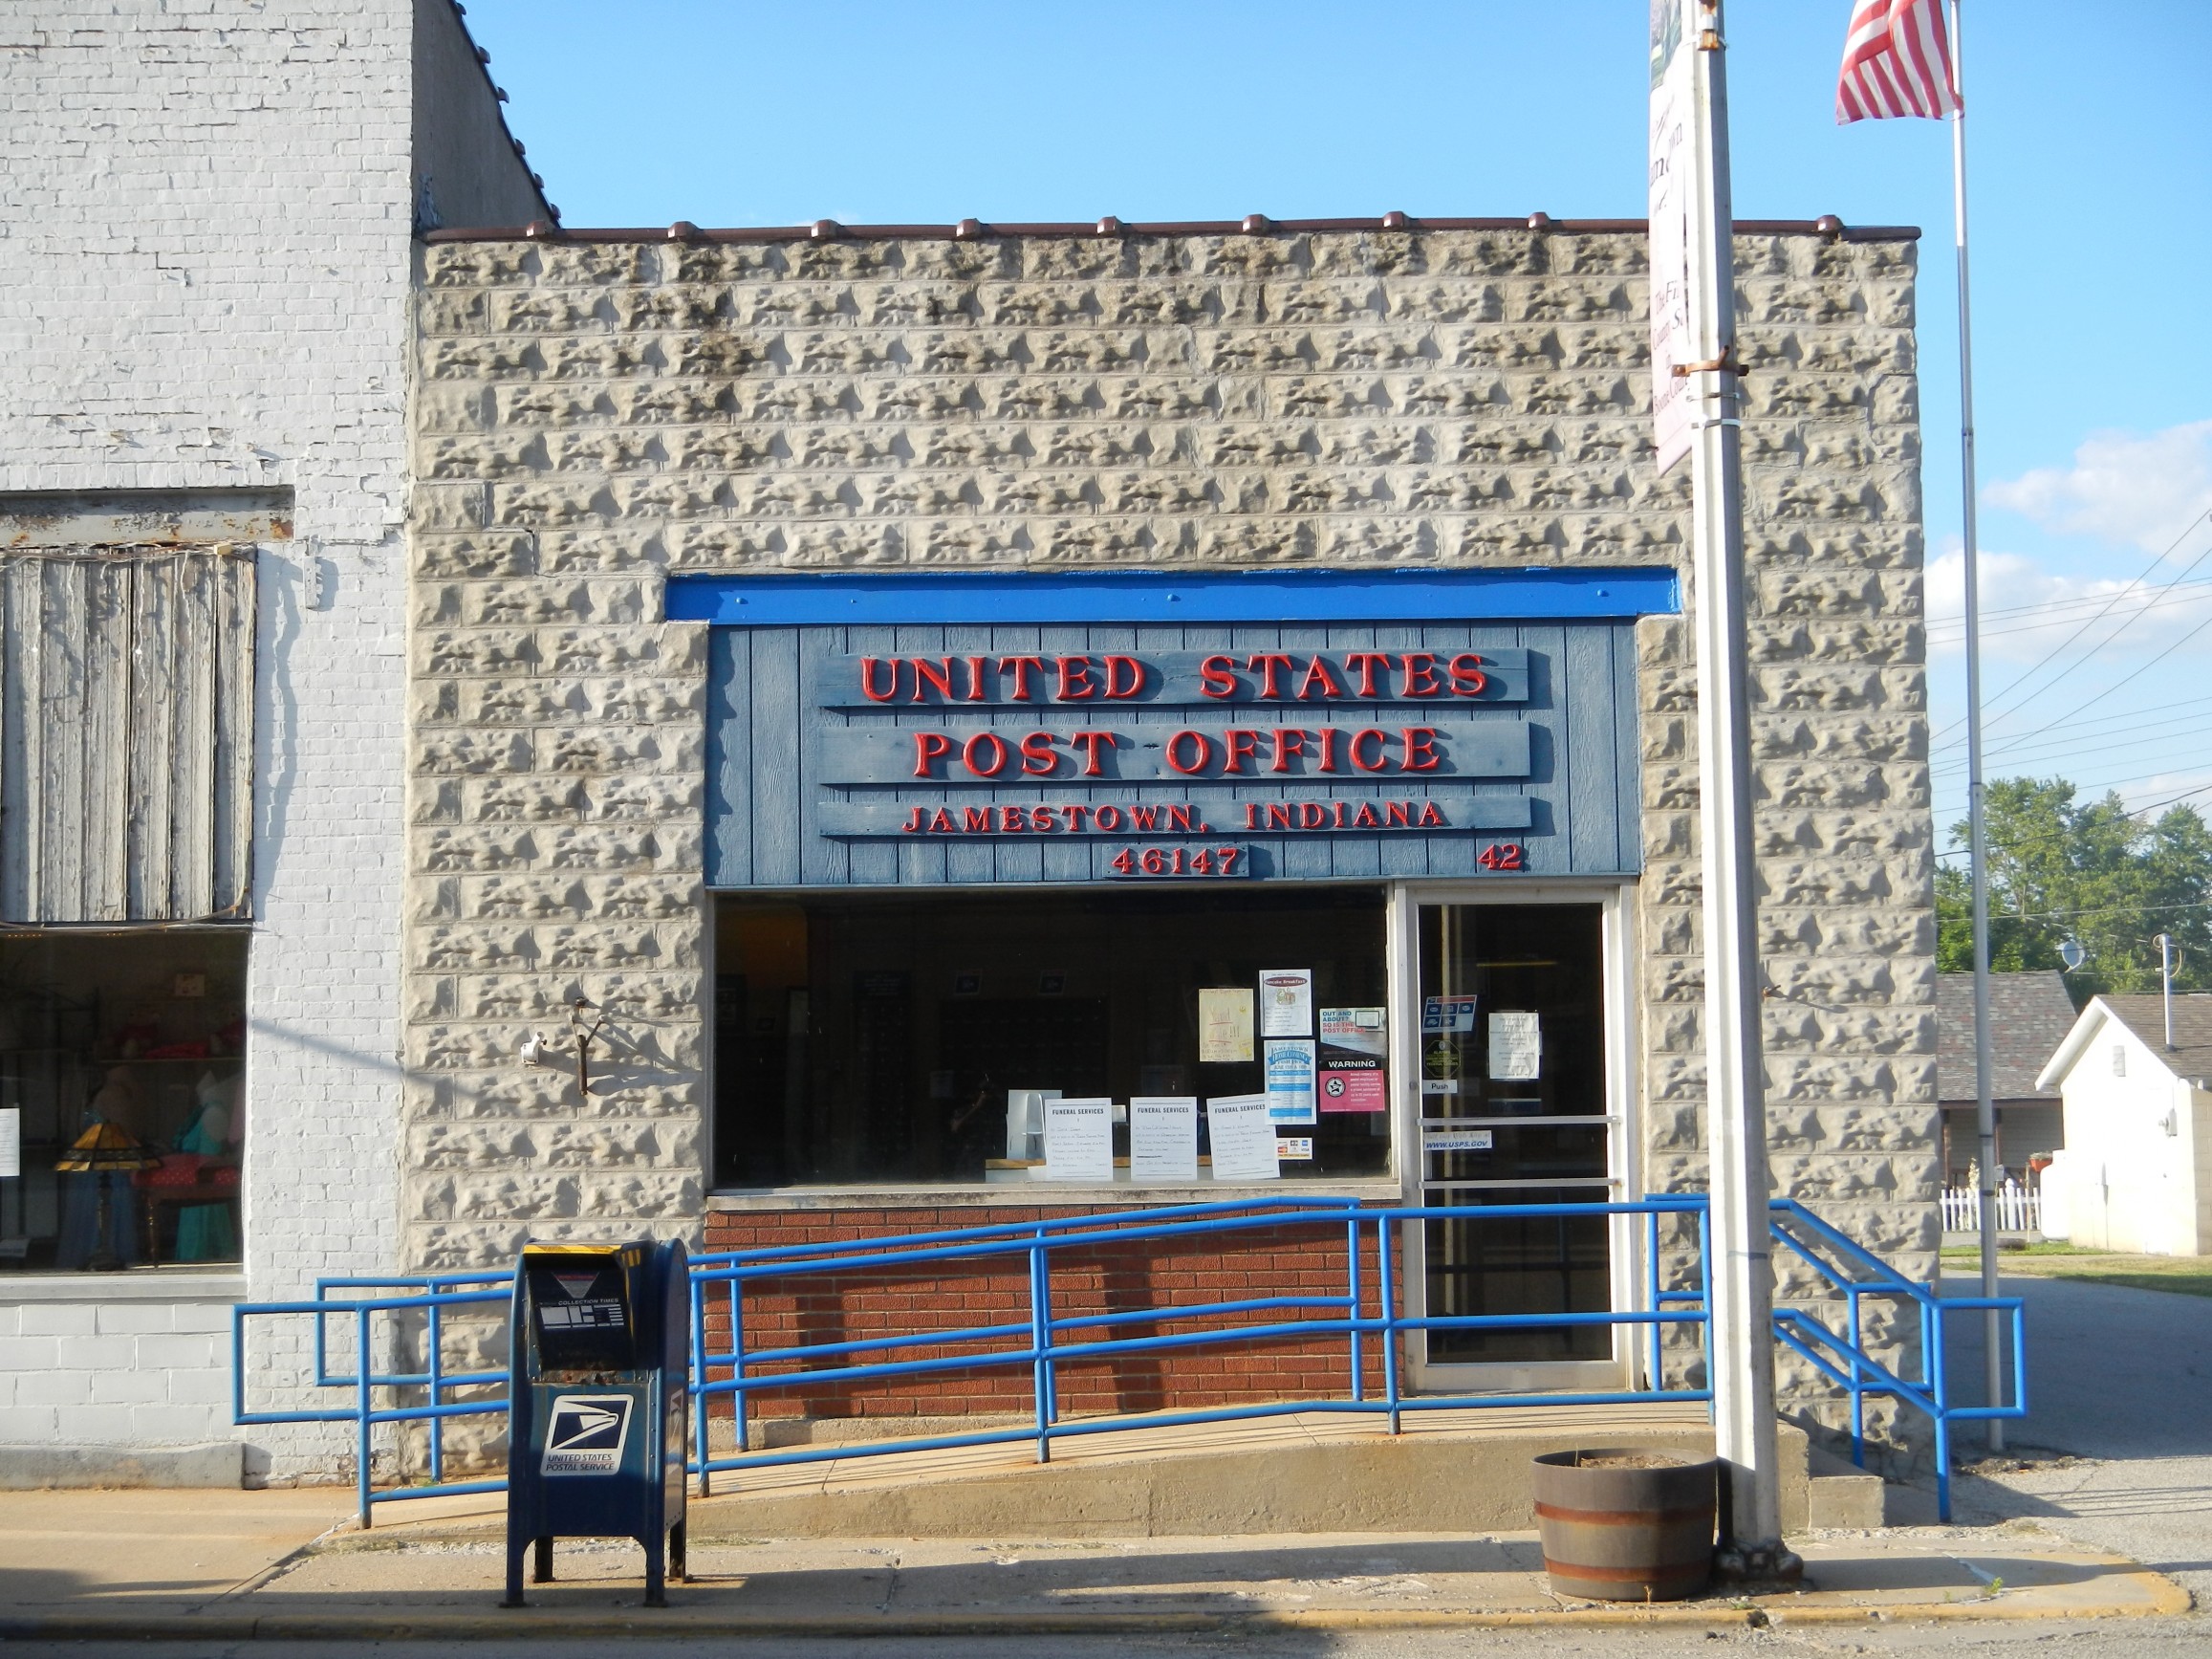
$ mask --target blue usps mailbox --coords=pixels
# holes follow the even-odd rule
[[[527,1244],[517,1264],[512,1310],[507,1606],[523,1606],[522,1556],[534,1544],[533,1583],[552,1581],[553,1539],[564,1537],[628,1537],[640,1542],[646,1554],[646,1605],[665,1605],[664,1577],[684,1578],[685,1446],[688,1403],[687,1256],[683,1243],[643,1240],[617,1245]]]

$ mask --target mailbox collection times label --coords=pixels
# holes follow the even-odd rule
[[[633,1401],[629,1395],[562,1394],[552,1401],[540,1473],[547,1476],[613,1474],[618,1472],[630,1424]]]

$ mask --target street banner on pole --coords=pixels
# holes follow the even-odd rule
[[[1691,361],[1688,247],[1692,156],[1690,139],[1693,95],[1692,52],[1685,41],[1682,0],[1651,0],[1651,76],[1648,221],[1652,397],[1658,469],[1662,474],[1690,452],[1690,397],[1687,377],[1674,373],[1677,365]]]

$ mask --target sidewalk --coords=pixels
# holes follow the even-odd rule
[[[346,1490],[279,1492],[10,1493],[0,1510],[0,1639],[470,1638],[650,1634],[858,1635],[1298,1628],[1374,1629],[1495,1626],[1665,1624],[1717,1628],[1924,1620],[2071,1620],[2174,1615],[2189,1609],[2185,1591],[2123,1558],[2079,1549],[2029,1526],[1816,1535],[1797,1542],[1808,1560],[1808,1587],[1798,1593],[1648,1607],[1564,1601],[1550,1594],[1532,1535],[1357,1534],[1021,1541],[881,1539],[748,1540],[716,1524],[723,1499],[693,1502],[692,1583],[670,1585],[668,1609],[641,1608],[641,1554],[630,1544],[581,1540],[557,1546],[555,1584],[531,1587],[531,1608],[501,1610],[503,1514],[495,1499],[428,1499],[367,1535],[352,1532]]]

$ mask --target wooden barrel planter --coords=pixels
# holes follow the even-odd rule
[[[1713,1458],[1694,1461],[1664,1451],[1634,1447],[1560,1452],[1537,1456],[1532,1470],[1535,1509],[1547,1571],[1556,1593],[1584,1599],[1637,1602],[1680,1600],[1698,1594],[1709,1583],[1715,1540],[1718,1464]]]

